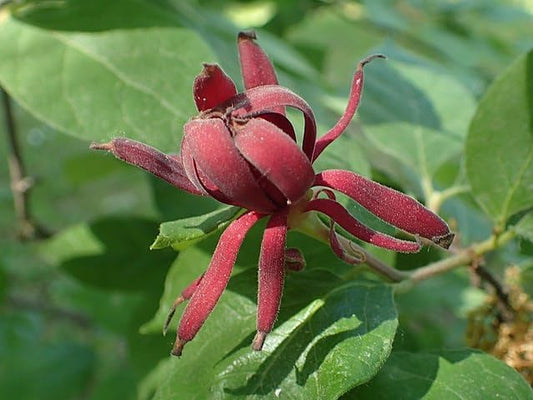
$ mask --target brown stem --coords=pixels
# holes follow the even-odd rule
[[[484,281],[491,286],[492,286],[499,301],[503,309],[502,313],[505,320],[511,320],[514,314],[514,310],[509,301],[509,297],[507,293],[504,289],[502,285],[494,275],[486,268],[482,265],[478,263],[474,263],[472,269],[476,275],[480,277]]]
[[[24,240],[29,240],[37,238],[41,238],[49,236],[47,231],[33,222],[31,215],[29,201],[30,192],[35,180],[27,176],[21,153],[19,144],[17,138],[16,126],[10,99],[8,94],[1,88],[2,105],[4,110],[7,141],[8,147],[8,163],[10,174],[11,188],[13,195],[14,205],[18,226],[18,236]]]
[[[397,291],[403,291],[408,290],[419,282],[449,271],[461,266],[470,265],[474,259],[488,252],[498,248],[505,244],[515,236],[515,232],[511,230],[505,232],[500,235],[494,235],[482,242],[473,244],[469,247],[456,253],[452,256],[417,269],[411,272],[409,278],[397,284]]]

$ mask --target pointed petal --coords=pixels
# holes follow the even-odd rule
[[[163,331],[163,335],[166,335],[168,328],[178,306],[185,301],[190,299],[196,290],[203,276],[203,274],[188,285],[174,301],[168,313],[164,324]]]
[[[426,208],[420,203],[411,197],[354,173],[342,170],[328,170],[316,175],[314,186],[325,186],[341,192],[347,195],[384,221],[406,232],[426,238],[445,248],[450,247],[454,235],[450,231],[448,225],[437,215]]]
[[[370,243],[376,246],[400,252],[415,252],[419,251],[421,246],[416,242],[404,241],[376,231],[364,225],[355,219],[342,205],[331,199],[314,199],[308,203],[305,211],[318,211],[328,216],[334,221],[351,234],[363,241]]]
[[[257,351],[261,350],[266,334],[271,331],[277,317],[281,301],[284,279],[285,244],[287,231],[287,214],[284,212],[272,216],[267,224],[262,241],[259,265],[258,301],[257,328],[258,334],[253,344],[253,349]]]
[[[254,177],[248,164],[238,151],[224,122],[220,119],[213,118],[205,120],[198,119],[188,122],[184,127],[190,155],[198,167],[216,186],[225,197],[233,204],[252,210],[263,212],[271,212],[277,208],[266,196]]]
[[[271,85],[252,88],[243,93],[239,94],[232,99],[231,103],[235,109],[232,113],[233,116],[244,118],[264,113],[266,111],[272,110],[279,106],[286,106],[300,110],[304,115],[304,135],[302,149],[311,161],[312,160],[315,145],[316,135],[316,124],[314,115],[312,110],[306,101],[288,89],[277,85]]]
[[[227,285],[234,264],[240,247],[248,230],[263,216],[255,212],[249,212],[231,223],[221,236],[213,255],[212,259],[208,268],[191,298],[189,303],[182,316],[178,329],[178,336],[172,354],[179,356],[185,343],[193,339],[215,306]]]
[[[193,86],[193,95],[198,111],[203,111],[213,108],[236,95],[237,91],[233,82],[230,77],[226,75],[222,69],[216,64],[206,64],[203,64],[203,71],[195,78]]]
[[[285,268],[288,270],[297,272],[303,270],[306,265],[306,261],[303,254],[299,249],[295,248],[285,248]]]
[[[352,252],[355,254],[349,254],[339,241],[338,236],[335,230],[335,223],[331,218],[330,225],[330,231],[329,235],[330,243],[331,248],[338,258],[342,260],[351,265],[363,263],[365,261],[365,257],[364,253],[360,252]]]
[[[320,155],[325,148],[342,134],[348,126],[352,119],[358,107],[360,101],[363,85],[363,67],[368,63],[375,58],[384,58],[386,57],[380,54],[376,54],[366,58],[359,63],[353,79],[348,103],[344,113],[332,129],[325,134],[317,141],[313,161]]]
[[[266,54],[259,45],[255,42],[256,36],[254,31],[240,32],[238,36],[238,49],[242,75],[245,88],[248,89],[259,86],[279,84],[278,82],[273,65]]]
[[[204,193],[189,180],[186,174],[182,164],[178,158],[164,154],[152,147],[136,141],[124,138],[115,138],[111,142],[103,144],[92,143],[90,146],[91,149],[108,151],[123,161],[141,168],[164,180],[172,185],[190,193],[198,195],[204,195]]]
[[[300,199],[311,186],[315,178],[310,161],[294,141],[280,129],[276,126],[263,119],[251,119],[239,130],[234,138],[235,145],[244,158],[252,165],[286,197],[288,204],[293,203]]]

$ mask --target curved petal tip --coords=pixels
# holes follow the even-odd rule
[[[248,40],[252,39],[253,40],[257,39],[257,36],[255,31],[253,30],[250,30],[246,31],[242,31],[238,33],[238,41],[244,40]]]
[[[187,342],[182,340],[178,337],[175,342],[173,349],[171,352],[171,355],[179,357],[182,355],[182,351],[186,343]]]
[[[452,244],[455,237],[455,233],[450,232],[449,233],[441,236],[436,236],[431,238],[431,241],[437,245],[445,249],[448,249],[451,245]]]
[[[267,334],[266,332],[258,331],[257,331],[252,344],[252,349],[255,351],[261,351],[265,341]]]

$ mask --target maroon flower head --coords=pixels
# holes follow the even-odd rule
[[[351,264],[364,262],[364,253],[352,247],[344,248],[335,230],[335,223],[360,240],[381,247],[400,252],[417,252],[421,246],[420,241],[401,240],[374,230],[355,219],[335,198],[335,191],[345,194],[382,220],[405,232],[431,241],[447,249],[454,236],[444,221],[411,197],[349,171],[329,170],[315,174],[312,164],[328,145],[343,133],[357,110],[363,85],[363,66],[379,55],[369,57],[359,63],[352,82],[349,101],[344,113],[335,126],[317,140],[315,118],[307,102],[288,89],[279,85],[273,66],[265,53],[257,44],[254,32],[241,32],[238,37],[238,47],[245,92],[238,93],[233,82],[217,64],[205,64],[193,83],[193,95],[199,114],[185,123],[180,155],[166,155],[147,145],[124,138],[117,138],[108,143],[91,145],[92,149],[108,150],[120,159],[144,169],[179,188],[193,194],[212,197],[221,202],[244,208],[248,211],[231,223],[222,234],[206,272],[191,283],[175,301],[165,325],[165,331],[177,306],[184,301],[189,301],[180,322],[172,354],[180,356],[185,343],[193,339],[215,306],[227,284],[240,247],[247,232],[257,221],[269,217],[263,237],[259,259],[257,334],[253,342],[253,349],[260,350],[268,333],[272,330],[280,305],[286,270],[299,271],[306,265],[299,249],[285,248],[287,230],[305,227],[329,240],[332,250],[338,257]],[[294,108],[304,114],[304,129],[302,143],[298,145],[293,125],[285,116],[285,107]],[[331,222],[328,230],[317,217],[316,213],[324,214]]]

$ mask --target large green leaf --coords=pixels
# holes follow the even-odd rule
[[[343,399],[371,400],[389,399],[394,392],[394,399],[403,400],[434,399],[466,399],[470,400],[503,399],[513,399],[520,400],[533,399],[533,393],[531,388],[517,372],[502,362],[487,354],[470,350],[449,350],[438,354],[422,353],[393,352],[383,368],[369,384],[358,388],[346,395]]]
[[[202,62],[214,60],[211,53],[203,41],[187,29],[169,26],[95,32],[58,31],[39,28],[12,17],[4,17],[0,25],[0,82],[15,99],[36,116],[56,128],[86,140],[108,140],[114,136],[123,135],[146,142],[165,151],[177,151],[183,124],[195,113],[191,91],[191,85],[195,75],[200,71]]]
[[[240,211],[239,207],[228,206],[204,215],[166,222],[161,224],[159,229],[159,233],[150,249],[160,249],[168,247],[172,247],[177,250],[181,250],[204,238],[214,232],[228,225],[231,221]]]
[[[98,287],[110,289],[135,290],[146,290],[155,288],[162,282],[170,265],[175,257],[175,253],[171,251],[150,252],[149,248],[150,242],[157,229],[156,223],[142,219],[120,217],[114,217],[76,226],[62,232],[43,245],[42,251],[48,260],[58,265],[80,281]]]
[[[451,77],[431,68],[391,60],[386,62],[372,64],[366,71],[364,96],[360,111],[361,119],[366,122],[361,143],[365,148],[369,159],[374,166],[389,175],[405,189],[420,195],[422,194],[420,182],[431,183],[442,166],[460,156],[469,121],[474,111],[475,103],[472,94]]]
[[[240,350],[220,363],[217,369],[216,383],[221,396],[224,392],[227,398],[276,398],[281,395],[287,398],[328,399],[336,398],[348,390],[369,380],[380,368],[390,351],[397,324],[396,316],[390,288],[380,284],[355,282],[335,289],[313,302],[299,313],[295,315],[271,334],[262,353],[251,352],[248,348]]]
[[[440,167],[446,162],[458,155],[461,151],[463,146],[460,138],[452,135],[447,135],[440,131],[429,128],[419,125],[414,125],[407,123],[392,123],[388,124],[380,124],[369,127],[365,138],[374,146],[386,155],[395,159],[409,169],[413,174],[427,178],[432,178]]]
[[[510,216],[533,205],[533,51],[522,56],[493,83],[484,96],[472,121],[466,144],[466,160],[467,174],[475,198],[489,216],[498,224],[503,225]]]

